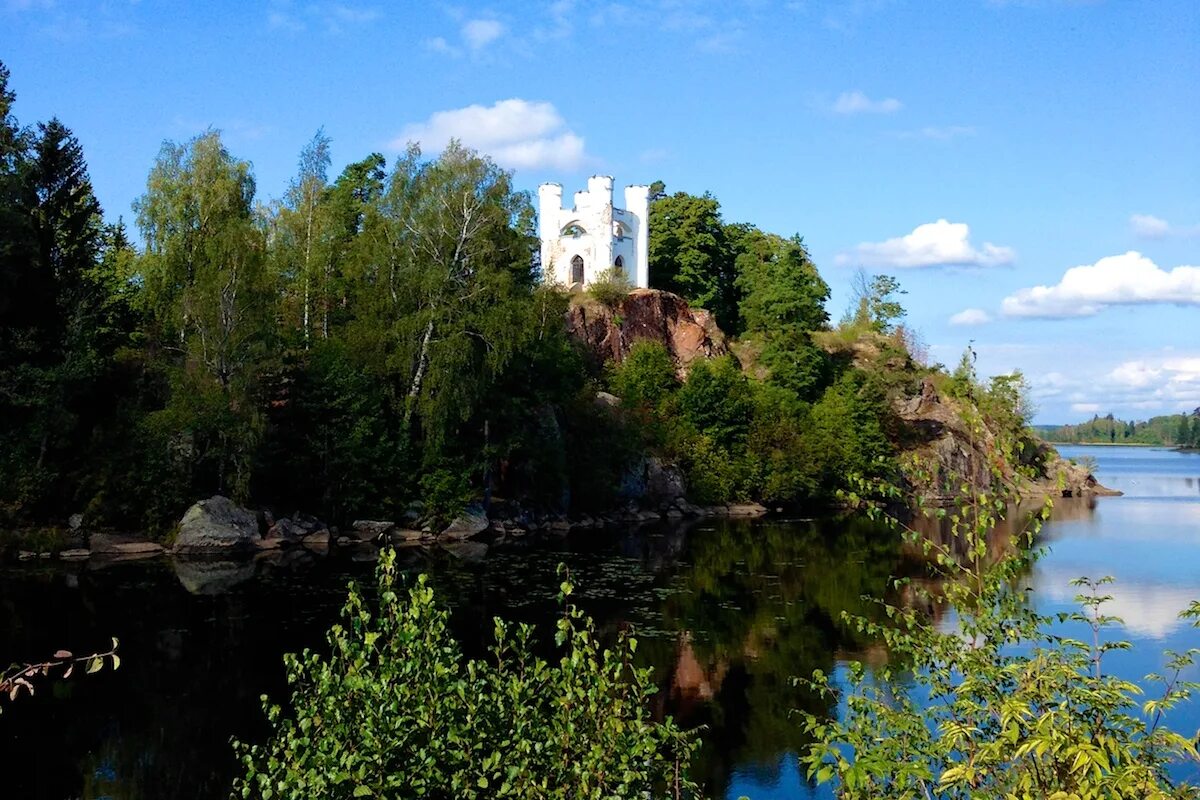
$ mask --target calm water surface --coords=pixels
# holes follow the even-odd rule
[[[672,713],[686,725],[706,725],[698,773],[714,798],[820,798],[804,781],[794,754],[805,744],[790,709],[822,710],[821,702],[791,686],[791,676],[835,670],[849,658],[877,663],[883,651],[840,623],[841,612],[870,613],[860,596],[885,594],[890,576],[921,574],[921,566],[888,534],[861,520],[708,522],[688,528],[585,535],[556,543],[495,551],[482,563],[464,563],[446,555],[409,555],[411,569],[431,572],[442,597],[453,606],[457,630],[468,652],[482,652],[495,614],[546,625],[554,615],[555,566],[570,564],[584,605],[606,632],[631,623],[640,631],[640,653],[658,676],[657,713]],[[348,580],[369,578],[373,563],[344,556],[321,559],[289,553],[283,561],[176,568],[168,561],[68,566],[41,562],[0,567],[0,662],[37,658],[58,649],[104,648],[110,635],[121,638],[122,669],[45,686],[38,696],[7,707],[0,719],[0,796],[21,798],[223,799],[235,770],[229,737],[258,738],[265,734],[258,695],[282,696],[282,653],[322,644],[324,631],[337,615]],[[1114,655],[1113,668],[1134,678],[1162,667],[1161,650],[1200,646],[1198,634],[1176,616],[1200,591],[1200,456],[1143,448],[1063,447],[1065,456],[1097,459],[1099,480],[1126,493],[1123,498],[1061,502],[1044,534],[1051,551],[1031,577],[1042,610],[1072,609],[1072,577],[1114,575],[1118,580],[1112,612],[1123,616],[1136,651]],[[1174,720],[1181,731],[1200,728],[1200,711],[1192,707]]]

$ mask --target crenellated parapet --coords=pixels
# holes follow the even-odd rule
[[[563,208],[563,187],[559,184],[549,183],[539,186],[539,227],[543,280],[574,290],[584,289],[601,273],[611,268],[623,270],[633,286],[644,289],[649,287],[648,245],[649,186],[629,186],[624,189],[625,209],[613,205],[613,178],[609,176],[591,176],[586,189],[575,193],[572,208]]]

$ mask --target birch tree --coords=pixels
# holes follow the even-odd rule
[[[172,428],[190,435],[194,461],[204,469],[201,482],[211,479],[217,490],[244,494],[248,488],[250,459],[261,428],[261,405],[256,396],[266,354],[271,348],[270,323],[273,299],[264,267],[264,238],[252,212],[255,187],[249,163],[235,159],[222,144],[219,133],[212,130],[183,145],[165,143],[150,174],[146,193],[137,203],[138,221],[146,243],[139,271],[148,311],[155,324],[156,345],[165,356],[174,389],[167,410]]]

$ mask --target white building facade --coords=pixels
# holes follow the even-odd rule
[[[543,279],[575,291],[585,288],[603,272],[611,268],[623,270],[634,287],[649,288],[648,243],[649,186],[629,186],[624,189],[625,209],[613,206],[613,178],[609,176],[589,177],[587,190],[575,193],[573,207],[563,208],[563,190],[560,184],[549,183],[539,186],[539,226]]]

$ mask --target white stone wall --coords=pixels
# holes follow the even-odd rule
[[[649,188],[644,186],[631,186],[624,189],[626,209],[615,208],[613,204],[613,177],[593,176],[588,181],[588,189],[575,193],[573,208],[563,208],[561,185],[548,183],[539,186],[539,226],[543,279],[571,290],[581,290],[591,283],[598,274],[614,266],[619,256],[631,283],[637,287],[648,287],[648,234]],[[572,261],[577,257],[583,260],[583,281],[574,280]]]

